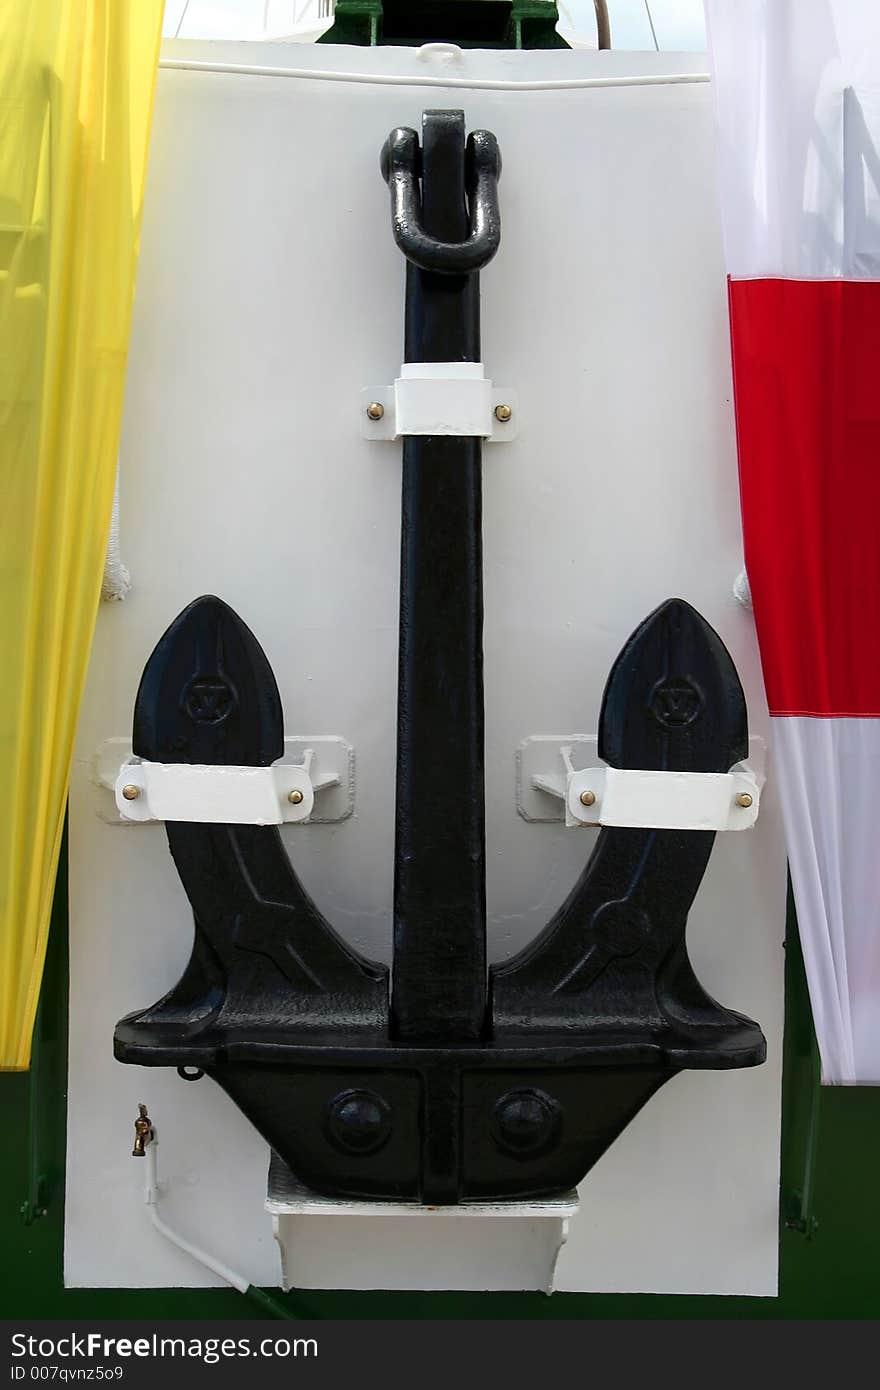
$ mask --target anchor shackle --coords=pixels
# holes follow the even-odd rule
[[[409,262],[425,271],[454,275],[468,274],[479,270],[491,260],[500,245],[501,225],[497,188],[501,170],[501,157],[496,137],[487,130],[472,131],[467,140],[465,163],[465,190],[468,200],[470,233],[464,241],[442,241],[424,231],[419,183],[421,176],[421,152],[417,132],[410,128],[399,127],[391,132],[382,149],[380,167],[391,194],[392,224],[395,241]]]

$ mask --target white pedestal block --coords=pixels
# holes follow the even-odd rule
[[[568,1233],[569,1221],[579,1208],[576,1191],[553,1199],[440,1206],[327,1198],[301,1185],[275,1155],[270,1163],[266,1208],[273,1216],[273,1231],[280,1250],[283,1290],[295,1289],[534,1290],[552,1292],[557,1259]]]

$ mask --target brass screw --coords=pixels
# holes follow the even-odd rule
[[[134,784],[125,784],[122,789],[122,797],[128,801],[136,800],[140,795],[140,788]]]
[[[366,413],[371,420],[376,421],[383,419],[385,411],[383,404],[380,402],[372,402],[368,405]]]
[[[304,797],[302,791],[298,789],[293,789],[288,794],[288,801],[292,804],[297,805],[303,802]]]
[[[509,422],[512,416],[512,407],[507,404],[498,404],[493,411],[496,419],[503,423]]]
[[[746,809],[752,806],[753,802],[753,798],[751,794],[743,792],[736,795],[735,800],[738,806]]]
[[[594,792],[590,790],[585,790],[580,795],[579,799],[581,804],[587,807],[594,805],[596,800],[596,796]]]

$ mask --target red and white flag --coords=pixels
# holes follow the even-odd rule
[[[729,293],[734,389],[746,561],[774,735],[774,749],[798,919],[825,1081],[880,1083],[880,3],[876,0],[705,0],[717,122],[719,181]]]

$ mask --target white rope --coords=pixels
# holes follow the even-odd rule
[[[650,8],[649,0],[644,0],[646,12],[654,45],[655,51],[659,52],[660,48]]]
[[[132,585],[130,573],[126,565],[121,561],[119,534],[119,470],[117,465],[116,479],[111,517],[110,531],[105,561],[101,595],[103,602],[123,601],[131,590]]]
[[[747,573],[744,568],[737,576],[734,582],[732,591],[735,598],[744,608],[751,611],[753,607],[751,592]]]
[[[190,0],[186,0],[176,28],[174,37],[178,39],[185,18],[189,8]]]

